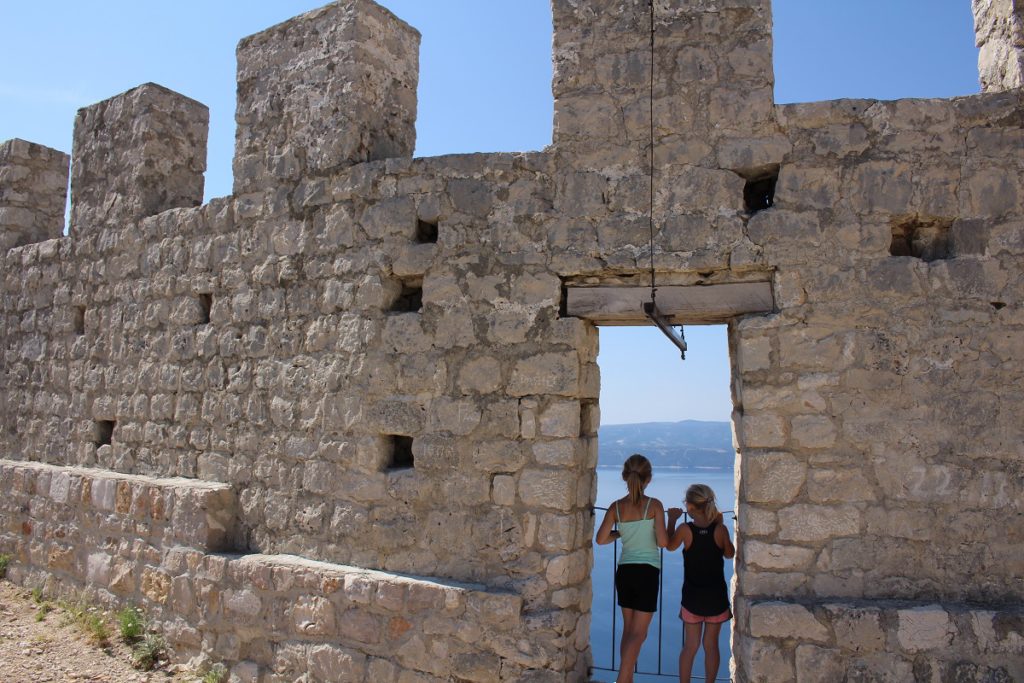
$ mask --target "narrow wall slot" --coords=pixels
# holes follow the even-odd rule
[[[416,233],[416,242],[422,244],[433,243],[437,243],[438,239],[438,224],[418,219]]]
[[[102,420],[97,420],[95,426],[95,445],[99,447],[107,445],[111,445],[113,432],[116,425],[116,421]]]
[[[200,313],[198,325],[206,325],[210,323],[210,315],[212,307],[212,294],[208,293],[200,293],[198,297],[198,301],[200,309]]]
[[[390,471],[408,469],[414,468],[414,458],[412,448],[413,442],[413,438],[409,436],[397,435],[387,435],[387,464],[386,469]]]
[[[85,334],[85,307],[81,306],[76,306],[73,310],[73,324],[74,334],[77,336],[81,336]]]
[[[773,166],[771,170],[746,179],[744,190],[744,206],[746,211],[751,214],[772,207],[774,203],[774,196],[779,173],[779,166]]]

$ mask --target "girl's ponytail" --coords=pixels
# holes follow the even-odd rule
[[[651,464],[647,458],[639,454],[633,454],[623,463],[622,478],[627,484],[629,499],[632,504],[639,504],[642,498],[644,486],[650,481],[652,474]]]
[[[693,505],[704,514],[705,518],[710,521],[717,519],[719,513],[714,492],[709,486],[702,484],[694,484],[687,489],[685,501]]]

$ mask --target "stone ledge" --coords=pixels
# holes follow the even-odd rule
[[[199,656],[226,663],[240,680],[259,680],[260,675],[309,676],[315,681],[374,680],[377,672],[462,680],[515,681],[526,671],[546,668],[560,656],[556,633],[550,634],[550,644],[530,643],[531,621],[524,616],[521,596],[473,584],[391,573],[317,561],[289,555],[214,555],[186,548],[167,549],[159,566],[145,566],[142,606],[154,616],[178,660]]]
[[[131,539],[140,539],[158,546],[183,545],[209,551],[228,550],[234,539],[237,503],[234,491],[228,484],[179,478],[159,478],[78,467],[57,466],[43,463],[0,459],[0,492],[5,500],[0,506],[7,514],[9,527],[26,537],[49,541],[61,536],[49,536],[46,527],[53,524],[80,537],[94,531],[105,537],[120,536]]]

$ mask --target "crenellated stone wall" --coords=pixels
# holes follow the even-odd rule
[[[1,552],[13,552],[12,577],[36,584],[59,574],[65,587],[91,588],[112,601],[144,599],[182,657],[200,654],[232,663],[240,680],[364,680],[583,681],[588,672],[593,520],[600,380],[596,359],[600,318],[567,315],[567,288],[614,290],[648,283],[649,13],[642,0],[554,1],[555,143],[543,152],[412,159],[418,33],[368,0],[352,0],[304,15],[240,43],[235,194],[200,205],[206,108],[155,85],[143,86],[81,111],[76,127],[70,236],[9,249],[2,267],[0,433],[4,458],[45,464],[4,463]],[[852,678],[970,680],[1024,677],[1020,622],[1024,427],[1021,354],[1024,227],[1024,102],[1019,88],[951,100],[844,101],[778,106],[772,102],[770,7],[766,0],[655,2],[656,269],[659,284],[715,292],[722,283],[770,283],[774,309],[729,318],[739,503],[734,675],[737,681]],[[230,548],[205,546],[202,524],[168,536],[151,522],[123,524],[119,543],[142,539],[121,561],[135,582],[121,593],[88,569],[108,512],[52,498],[52,481],[92,478],[134,491],[213,485],[231,501]],[[68,547],[69,566],[51,568],[42,510],[55,507],[84,540]]]

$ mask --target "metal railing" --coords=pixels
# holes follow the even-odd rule
[[[659,590],[657,620],[657,671],[644,671],[639,668],[639,660],[634,670],[634,674],[674,679],[678,678],[678,673],[666,673],[662,671],[663,619],[664,579],[665,571],[660,571],[659,576]],[[616,664],[618,650],[616,641],[617,619],[618,615],[617,594],[614,584],[614,569],[612,575],[612,597],[611,664],[610,668],[591,666],[591,671],[604,671],[614,673],[618,671]],[[618,537],[613,539],[613,568],[617,566],[618,560]],[[715,677],[715,683],[729,683],[730,679],[727,674],[726,678]],[[695,673],[691,673],[691,680],[705,680],[705,676]],[[732,515],[732,520],[736,520],[734,510],[724,510],[722,515]],[[660,555],[662,568],[664,568],[665,551],[661,548]],[[593,506],[592,511],[602,510],[607,512],[608,508]],[[689,521],[689,515],[684,512],[682,519],[684,523]],[[681,649],[685,641],[685,628],[680,643]],[[724,662],[726,670],[728,672],[728,662]]]

